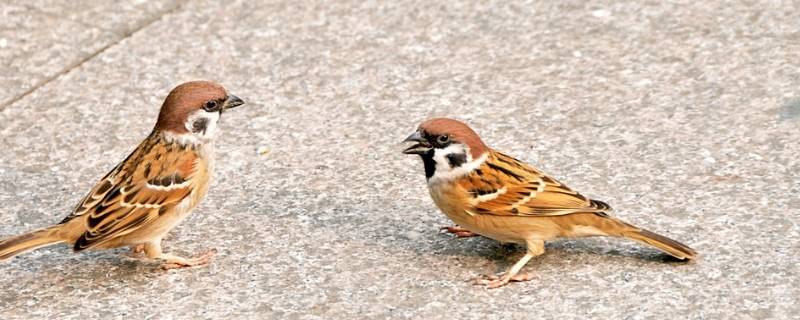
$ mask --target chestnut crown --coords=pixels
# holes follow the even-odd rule
[[[201,109],[207,112],[220,112],[244,104],[242,100],[233,95],[229,95],[223,86],[211,81],[191,81],[179,85],[172,90],[167,97],[162,105],[155,129],[161,131],[171,131],[177,133],[186,133],[189,131],[185,125],[189,117]]]

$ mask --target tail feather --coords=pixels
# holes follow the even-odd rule
[[[25,252],[62,242],[64,241],[58,236],[56,228],[45,228],[2,240],[0,240],[0,261],[5,260]]]
[[[688,246],[677,241],[650,231],[642,229],[634,229],[636,230],[623,231],[621,234],[622,236],[654,247],[678,259],[685,260],[694,260],[697,256],[697,252]]]

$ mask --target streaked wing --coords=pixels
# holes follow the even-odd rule
[[[63,221],[67,222],[78,217],[86,217],[86,231],[76,242],[73,248],[77,251],[97,246],[112,239],[128,234],[157,218],[191,194],[194,184],[192,180],[198,158],[194,152],[171,152],[181,146],[159,144],[147,139],[121,164],[100,181],[76,208],[75,213]]]
[[[90,192],[80,201],[71,214],[63,219],[59,224],[64,224],[79,216],[86,214],[90,210],[100,203],[113,188],[113,187],[119,183],[120,174],[119,172],[123,164],[121,163],[102,178],[102,180],[96,184]]]
[[[565,185],[546,175],[540,171],[513,158],[497,152],[493,152],[482,167],[467,178],[462,180],[461,184],[469,193],[473,214],[511,215],[524,216],[551,215],[561,215],[579,212],[607,212],[612,210],[610,206],[600,201],[590,199],[576,192]]]

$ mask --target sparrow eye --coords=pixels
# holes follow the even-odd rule
[[[205,110],[210,112],[212,111],[216,111],[218,105],[217,101],[213,100],[207,101],[204,107]]]
[[[448,142],[449,142],[449,136],[447,135],[441,135],[437,137],[437,142],[440,144],[444,144]]]

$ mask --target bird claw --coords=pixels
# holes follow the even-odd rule
[[[445,231],[448,233],[454,234],[456,238],[461,238],[474,237],[479,235],[457,225],[454,226],[445,226],[440,228],[440,231]]]
[[[483,285],[490,289],[498,288],[504,286],[510,282],[519,282],[528,281],[534,278],[534,273],[519,273],[510,277],[505,274],[499,275],[481,275],[474,280],[473,284],[478,285]]]
[[[534,273],[529,272],[527,273],[520,273],[508,279],[512,282],[523,282],[532,280],[535,276]]]
[[[189,259],[183,259],[180,261],[176,261],[168,262],[161,264],[160,269],[164,270],[179,269],[195,267],[202,266],[209,264],[214,256],[216,255],[217,251],[216,249],[211,249],[193,258]]]
[[[509,282],[508,280],[500,279],[491,280],[487,279],[479,279],[481,280],[476,280],[475,285],[481,285],[485,286],[490,289],[493,289],[501,287],[505,285]]]

